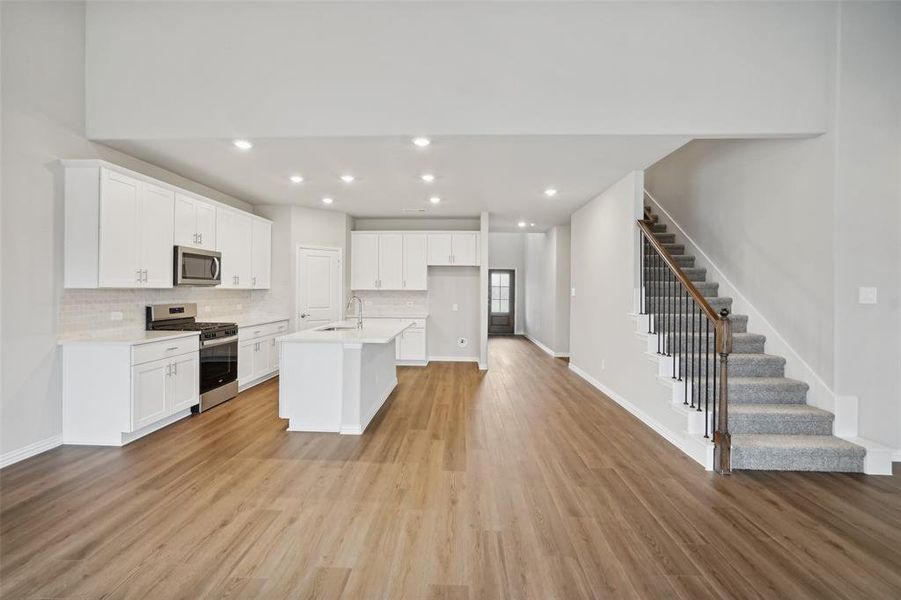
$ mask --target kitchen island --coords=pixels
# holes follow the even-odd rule
[[[397,383],[395,338],[410,326],[411,322],[381,323],[377,321],[365,321],[362,328],[356,328],[356,322],[342,321],[313,329],[301,331],[277,338],[279,345],[279,416],[288,420],[288,431],[335,432],[346,434],[361,434],[392,392]]]

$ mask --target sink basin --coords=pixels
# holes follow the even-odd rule
[[[357,329],[357,326],[330,326],[317,330],[320,331],[333,331],[350,330]]]

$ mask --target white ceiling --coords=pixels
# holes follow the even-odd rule
[[[484,211],[491,213],[491,231],[515,231],[519,220],[536,223],[535,231],[568,222],[570,214],[631,170],[643,169],[687,142],[689,138],[673,136],[470,136],[433,138],[430,147],[417,148],[405,137],[253,139],[254,148],[241,152],[227,140],[116,140],[103,143],[253,204],[289,204],[326,209],[320,198],[326,195],[335,199],[329,210],[343,211],[355,217],[473,217]],[[427,172],[435,174],[434,184],[422,183],[420,175]],[[339,177],[347,172],[357,178],[353,184],[344,184]],[[557,197],[547,198],[542,191],[550,186],[558,189]],[[296,185],[288,180],[293,173],[303,175],[305,182]],[[442,202],[436,206],[428,203],[431,195],[441,196]],[[403,208],[422,208],[425,212],[417,214],[403,212]]]

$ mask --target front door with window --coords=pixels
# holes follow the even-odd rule
[[[515,310],[514,275],[514,270],[498,269],[490,269],[489,274],[490,289],[489,306],[489,320],[488,333],[494,335],[514,335]]]

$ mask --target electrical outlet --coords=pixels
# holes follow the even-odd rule
[[[110,314],[110,320],[113,321],[122,321],[123,319],[123,313],[119,311],[112,311]]]
[[[877,287],[859,287],[859,304],[877,304]]]
[[[575,297],[576,295],[576,289],[577,288],[573,287],[571,289],[571,297]]]
[[[452,303],[452,311],[456,312],[460,309],[459,308],[458,304],[454,303],[453,305]]]

